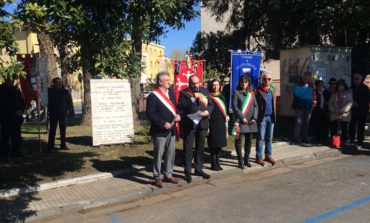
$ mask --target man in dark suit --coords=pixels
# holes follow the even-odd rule
[[[178,108],[181,110],[182,118],[183,144],[184,154],[184,165],[185,179],[189,184],[192,180],[191,173],[193,154],[193,144],[195,138],[195,175],[201,176],[205,179],[209,179],[211,177],[203,171],[203,161],[204,145],[209,125],[208,118],[214,106],[209,98],[208,91],[200,85],[199,77],[195,75],[189,76],[189,87],[180,92]],[[201,119],[197,124],[191,119],[187,115],[197,113],[198,113]]]
[[[66,122],[68,112],[72,109],[72,99],[68,91],[63,87],[61,78],[57,77],[52,80],[52,87],[48,89],[48,111],[49,115],[50,127],[48,142],[48,146],[47,151],[49,152],[54,148],[56,129],[59,122],[60,138],[61,142],[60,149],[68,149],[66,145]]]
[[[147,98],[147,105],[146,114],[151,122],[150,133],[151,134],[154,146],[153,174],[156,186],[162,189],[163,185],[161,167],[163,154],[165,157],[165,167],[164,171],[165,179],[169,182],[176,184],[178,183],[177,179],[172,176],[175,156],[175,149],[176,127],[177,122],[179,122],[181,118],[177,113],[175,97],[173,91],[170,90],[170,78],[168,72],[159,72],[156,79],[157,87]]]
[[[357,143],[359,147],[363,145],[366,120],[369,110],[369,99],[370,101],[369,88],[363,83],[363,79],[361,74],[354,74],[353,77],[352,93],[353,97],[353,104],[351,114],[351,122],[349,128],[349,135],[352,144],[355,138],[356,133],[357,131]]]
[[[14,80],[8,79],[4,83],[0,85],[0,124],[1,128],[0,130],[1,134],[0,149],[0,159],[7,160],[9,151],[12,157],[23,157],[20,151],[21,147],[22,138],[21,137],[21,126],[23,122],[23,118],[22,116],[24,109],[24,101],[20,91],[18,87],[14,85]],[[9,143],[9,142],[11,142],[11,149]]]

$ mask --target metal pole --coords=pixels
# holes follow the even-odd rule
[[[42,152],[41,139],[40,124],[40,105],[41,107],[40,99],[40,95],[38,98],[37,113],[38,118],[37,119],[38,132],[39,140],[39,149],[40,153]]]

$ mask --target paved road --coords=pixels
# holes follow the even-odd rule
[[[246,222],[250,223],[259,222],[352,222],[370,222],[370,151],[366,150],[360,155],[343,158],[334,157],[286,167],[274,169],[264,172],[245,175],[241,174],[214,180],[208,183],[192,187],[182,191],[164,194],[148,199],[128,204],[124,204],[83,213],[69,215],[55,220],[52,222],[98,222],[129,223],[133,222],[168,223],[177,222],[188,223],[210,222],[214,223],[235,222]]]

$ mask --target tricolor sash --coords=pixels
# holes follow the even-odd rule
[[[246,117],[246,115],[251,105],[253,97],[253,93],[247,91],[246,93],[246,97],[242,105],[241,112],[242,110],[243,117]],[[239,123],[236,121],[234,124],[232,131],[232,135],[236,136],[238,137],[240,129]]]
[[[200,92],[201,96],[199,99],[199,101],[206,107],[204,108],[208,108],[208,98],[204,95],[201,93]],[[192,97],[194,97],[194,93],[188,90],[186,92]]]
[[[157,89],[153,91],[153,94],[157,96],[157,97],[174,116],[174,118],[177,114],[176,112],[176,108],[175,106],[172,102],[160,89]],[[177,133],[177,141],[179,141],[180,133],[180,127],[178,122],[176,122],[175,125]]]
[[[216,97],[212,95],[210,95],[210,97],[216,104],[220,109],[222,112],[226,120],[225,124],[227,132],[226,130],[227,134],[228,132],[228,119],[227,110],[226,106],[224,102],[220,97]]]
[[[225,118],[227,118],[227,109],[225,104],[221,98],[220,97],[216,97],[212,95],[210,95],[210,98],[215,102],[222,112]]]
[[[243,114],[243,117],[246,117],[246,115],[249,109],[252,102],[253,97],[253,93],[250,92],[246,92],[246,97],[243,103],[241,110]]]
[[[157,89],[153,91],[153,94],[157,96],[157,97],[165,106],[175,117],[176,115],[176,108],[175,106],[169,98],[170,97],[168,97],[159,89]]]

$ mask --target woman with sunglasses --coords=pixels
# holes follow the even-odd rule
[[[249,75],[245,75],[240,77],[237,89],[234,93],[232,99],[233,105],[233,109],[235,121],[233,133],[236,137],[235,140],[235,148],[237,153],[238,161],[238,167],[244,170],[244,165],[251,167],[249,159],[252,139],[252,134],[257,132],[257,126],[258,106],[252,89]],[[242,140],[243,136],[245,138],[245,142],[244,149],[245,153],[243,162],[241,147]]]
[[[264,72],[262,75],[262,82],[256,90],[256,98],[258,106],[258,120],[257,118],[258,131],[256,147],[256,163],[262,166],[264,166],[263,156],[262,158],[263,143],[265,143],[264,160],[274,165],[275,161],[272,157],[272,143],[274,124],[276,120],[276,112],[275,101],[276,101],[274,88],[271,83],[272,79],[272,76],[270,72]]]
[[[209,91],[210,93],[210,97],[212,101],[215,106],[210,115],[209,122],[208,146],[210,151],[211,157],[211,169],[215,171],[219,171],[223,169],[220,164],[219,160],[221,155],[221,148],[227,145],[226,134],[227,136],[227,123],[229,120],[226,103],[224,98],[221,93],[221,82],[217,79],[212,79],[208,84]]]

